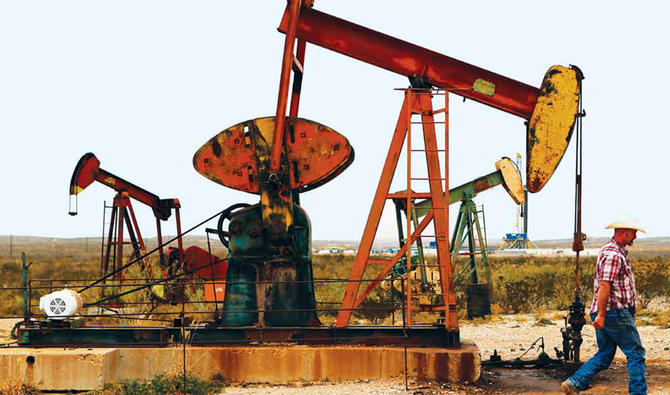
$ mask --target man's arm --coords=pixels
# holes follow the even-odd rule
[[[611,286],[611,282],[607,281],[599,281],[599,288],[597,298],[597,316],[593,323],[594,329],[602,329],[604,326],[605,316],[606,314],[607,302],[610,296]]]

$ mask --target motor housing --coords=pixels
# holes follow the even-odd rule
[[[83,305],[81,296],[77,292],[67,289],[59,291],[53,292],[40,298],[39,307],[46,315],[48,319],[59,320],[63,320],[72,317],[81,309]]]

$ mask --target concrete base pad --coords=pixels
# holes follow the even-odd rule
[[[208,380],[217,374],[232,382],[255,382],[284,383],[294,381],[343,381],[365,379],[385,379],[404,376],[405,362],[404,348],[398,347],[328,346],[295,346],[282,344],[273,346],[241,347],[186,347],[186,368],[192,374]],[[0,380],[6,379],[22,381],[39,389],[57,391],[98,389],[107,383],[125,380],[148,380],[161,373],[179,373],[183,367],[183,349],[179,347],[157,348],[55,349],[8,348],[0,350]],[[478,348],[472,342],[462,341],[461,347],[452,349],[436,348],[407,348],[408,373],[413,379],[425,381],[446,381],[455,382],[476,381],[480,376],[480,357]]]

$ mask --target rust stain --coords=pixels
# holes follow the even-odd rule
[[[202,146],[194,155],[193,162],[195,169],[206,178],[230,188],[258,194],[260,181],[269,170],[269,162],[273,138],[274,116],[246,121],[228,128],[215,136]],[[354,151],[345,137],[332,129],[318,123],[300,118],[289,118],[289,138],[284,139],[284,155],[286,163],[295,163],[295,168],[300,169],[299,173],[289,179],[290,188],[304,192],[324,184],[337,176],[353,162]]]
[[[476,369],[474,362],[474,355],[467,353],[462,353],[459,355],[461,362],[460,366],[461,366],[459,378],[461,382],[472,381],[475,374],[474,370]]]
[[[528,190],[533,193],[539,192],[552,176],[560,162],[569,144],[578,110],[579,98],[581,88],[580,77],[575,69],[570,69],[560,66],[553,66],[545,75],[542,85],[541,91],[528,124],[527,147],[527,168]]]
[[[489,185],[487,180],[486,177],[481,177],[473,181],[473,188],[475,193],[478,193],[486,190],[489,189]]]

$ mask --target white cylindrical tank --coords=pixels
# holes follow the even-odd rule
[[[81,309],[83,304],[81,296],[77,292],[66,289],[59,291],[53,292],[40,298],[39,307],[46,315],[49,319],[66,319],[76,314]]]

